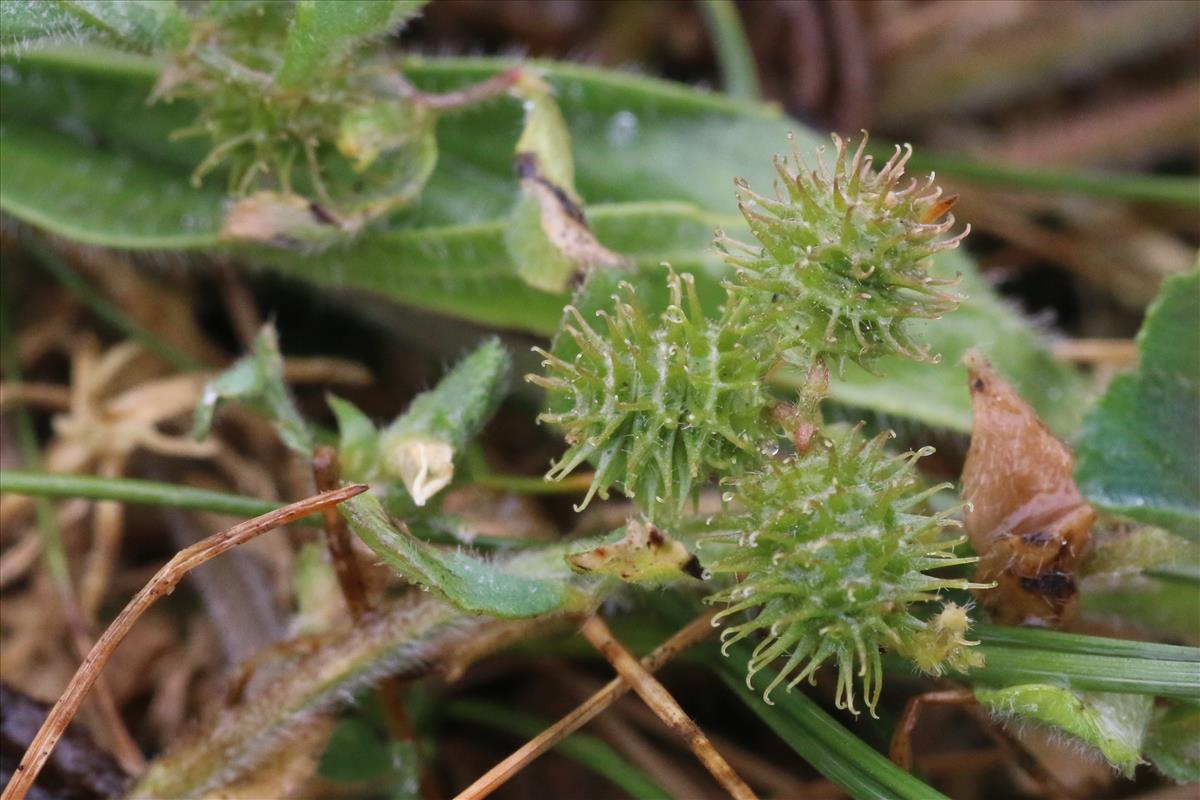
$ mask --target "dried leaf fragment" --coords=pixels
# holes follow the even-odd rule
[[[1074,457],[1070,449],[1050,432],[1030,407],[976,350],[965,357],[974,412],[972,439],[963,472],[963,493],[969,503],[965,521],[966,532],[980,557],[976,575],[977,582],[996,582],[996,588],[979,592],[979,599],[997,623],[1058,626],[1074,612],[1078,592],[1076,578],[1089,543],[1095,512],[1085,503],[1074,482]]]
[[[565,559],[573,571],[586,574],[590,573],[617,577],[626,582],[660,584],[678,580],[685,577],[700,578],[701,571],[698,560],[683,544],[669,536],[650,522],[632,518],[627,524],[623,538],[614,542],[602,544],[592,549],[568,554]]]

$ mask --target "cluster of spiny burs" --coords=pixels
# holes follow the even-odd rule
[[[881,685],[880,649],[899,651],[928,673],[971,666],[965,611],[952,603],[932,615],[915,614],[914,604],[935,600],[942,590],[968,587],[964,580],[930,576],[927,571],[966,563],[953,550],[963,540],[949,512],[928,513],[926,500],[945,486],[923,486],[914,464],[931,449],[897,455],[884,449],[890,432],[869,439],[860,427],[824,426],[819,407],[828,390],[829,371],[850,362],[868,367],[881,356],[936,360],[915,342],[905,324],[911,319],[937,319],[960,301],[928,269],[931,255],[953,247],[951,203],[931,181],[902,180],[911,149],[900,150],[876,172],[864,140],[852,154],[836,135],[833,164],[809,169],[793,146],[792,160],[777,159],[778,185],[775,198],[763,197],[738,180],[739,206],[758,243],[750,246],[718,234],[717,245],[733,270],[723,306],[711,318],[703,312],[691,275],[668,272],[669,303],[661,314],[648,313],[631,286],[624,284],[595,327],[570,305],[552,352],[542,352],[546,374],[528,378],[549,390],[549,410],[541,419],[563,428],[569,447],[547,476],[560,479],[586,460],[596,467],[586,501],[617,486],[661,529],[672,532],[705,481],[720,478],[726,512],[709,520],[709,530],[694,541],[706,575],[720,586],[706,599],[721,604],[726,648],[747,637],[755,641],[746,677],[780,662],[763,695],[786,683],[789,689],[829,661],[839,668],[838,705],[855,710],[855,677],[866,705],[873,710]],[[771,392],[768,377],[782,364],[807,377],[789,403]]]

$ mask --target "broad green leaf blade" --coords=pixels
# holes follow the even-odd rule
[[[1194,700],[1181,702],[1174,706],[1159,709],[1150,724],[1145,745],[1145,753],[1156,769],[1176,781],[1183,783],[1200,783],[1200,702]]]
[[[1200,269],[1165,280],[1160,296],[1149,310],[1137,339],[1141,359],[1136,373],[1117,377],[1086,423],[1078,452],[1077,482],[1082,493],[1093,504],[1104,510],[1165,528],[1192,539],[1200,539]]]
[[[282,86],[298,87],[322,70],[330,67],[356,45],[373,38],[382,38],[419,11],[426,0],[301,0],[296,5],[295,17],[286,42],[278,80]]]
[[[87,244],[110,247],[144,249],[187,249],[216,246],[223,197],[213,186],[193,188],[182,170],[165,169],[151,161],[87,147],[72,137],[6,119],[0,127],[0,207],[13,216],[67,238]]]
[[[1140,753],[1153,706],[1152,697],[1141,695],[1073,692],[1057,687],[1040,684],[1028,684],[997,689],[975,688],[976,699],[991,713],[1003,719],[1036,721],[1067,734],[1100,753],[1127,777],[1131,777],[1137,765],[1141,762]]]
[[[201,156],[191,143],[167,143],[167,134],[190,120],[186,104],[144,106],[155,73],[153,64],[107,54],[46,52],[31,55],[14,65],[6,92],[0,205],[8,213],[62,235],[90,243],[135,248],[189,247],[217,250],[221,196],[211,183],[189,190],[185,177]],[[713,228],[739,228],[731,179],[740,174],[758,185],[771,185],[770,154],[786,150],[788,129],[796,130],[801,150],[815,146],[818,137],[767,108],[652,79],[570,64],[531,62],[552,86],[573,141],[577,190],[589,201],[588,220],[601,245],[633,260],[644,275],[638,286],[661,286],[661,261],[698,274],[702,293],[719,303],[716,281],[723,267],[710,248]],[[372,228],[356,239],[315,254],[263,248],[242,251],[246,260],[321,284],[367,290],[395,300],[485,324],[549,334],[556,330],[565,296],[526,286],[504,243],[516,190],[511,162],[523,115],[518,103],[498,100],[439,121],[439,164],[416,206],[396,215],[389,228]],[[852,371],[832,388],[836,399],[862,409],[957,431],[969,431],[970,405],[959,357],[969,346],[982,344],[994,362],[1060,434],[1070,434],[1087,399],[1082,382],[1071,368],[1053,359],[1038,332],[996,297],[965,256],[950,256],[939,263],[944,273],[964,272],[964,308],[926,328],[928,340],[945,355],[940,365],[882,364],[882,378]],[[414,59],[405,65],[410,78],[427,90],[447,90],[486,78],[514,64],[501,59]],[[67,109],[82,138],[62,135],[51,144],[7,137],[9,115],[39,129],[60,127]],[[88,171],[90,179],[70,175],[67,166]],[[27,143],[36,163],[22,164]],[[95,185],[110,187],[99,198]]]
[[[411,581],[436,593],[464,612],[512,619],[532,617],[559,611],[579,611],[587,604],[586,596],[564,580],[567,571],[558,579],[542,577],[524,571],[516,560],[507,562],[489,561],[465,551],[440,549],[424,542],[390,521],[375,496],[364,494],[340,507],[357,535],[389,566]]]

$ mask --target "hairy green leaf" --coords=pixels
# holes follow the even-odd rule
[[[1200,539],[1200,301],[1200,269],[1165,280],[1161,294],[1149,310],[1137,339],[1140,356],[1137,372],[1116,378],[1092,415],[1087,420],[1078,450],[1077,482],[1083,495],[1098,508],[1165,528],[1192,539]]]
[[[141,52],[152,52],[159,49],[181,47],[188,42],[190,22],[173,0],[5,0],[0,6],[0,42],[6,50],[43,46],[64,41],[104,40]]]
[[[377,491],[387,491],[389,483],[402,482],[409,496],[419,506],[451,482],[455,463],[462,458],[465,447],[492,415],[507,389],[510,369],[510,357],[497,338],[487,340],[458,364],[432,389],[417,396],[407,410],[380,432],[361,411],[347,401],[331,396],[327,399],[339,426],[339,458],[344,476],[349,480],[376,483]]]
[[[420,11],[426,0],[301,0],[296,5],[296,12],[285,46],[278,79],[282,85],[296,87],[337,61],[353,47],[367,39],[385,36]]]
[[[1152,697],[1140,695],[1076,692],[1049,685],[1029,684],[996,689],[975,688],[976,699],[993,714],[1004,719],[1036,721],[1068,734],[1099,752],[1115,767],[1129,777],[1141,761],[1140,752],[1153,705]]]
[[[43,0],[7,0],[0,4],[0,45],[6,53],[69,41],[78,41],[86,38],[85,25],[65,7]]]
[[[435,593],[465,612],[512,619],[532,617],[559,611],[580,611],[587,605],[587,596],[563,579],[568,573],[559,556],[558,576],[551,575],[553,563],[533,557],[528,559],[519,556],[506,562],[490,561],[465,551],[440,549],[413,536],[407,529],[392,523],[375,497],[366,493],[341,506],[354,531],[386,564],[411,581]]]

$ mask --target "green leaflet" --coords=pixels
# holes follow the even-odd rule
[[[194,434],[198,439],[206,436],[211,428],[217,405],[224,400],[234,399],[258,411],[271,420],[284,443],[293,451],[305,456],[311,456],[314,445],[313,435],[297,409],[283,380],[283,367],[277,335],[273,326],[269,324],[263,327],[254,340],[252,352],[240,359],[224,372],[206,385],[200,403],[196,408],[194,422]]]
[[[1083,495],[1099,508],[1157,526],[1194,540],[1200,539],[1200,435],[1200,269],[1165,280],[1159,299],[1151,306],[1137,339],[1141,361],[1136,372],[1116,378],[1086,423],[1078,450],[1077,481]]]
[[[355,533],[389,566],[413,582],[437,594],[461,610],[469,613],[512,619],[533,617],[559,611],[582,611],[588,603],[587,595],[565,580],[568,572],[559,555],[556,566],[552,557],[544,558],[542,552],[504,562],[487,560],[465,551],[441,549],[424,542],[391,522],[374,496],[366,494],[340,506]]]
[[[1077,692],[1049,685],[1028,684],[997,689],[975,688],[976,699],[993,714],[1003,718],[1034,720],[1066,733],[1097,750],[1114,766],[1129,778],[1141,760],[1140,753],[1153,705],[1152,697],[1141,695]]]
[[[194,142],[168,142],[168,133],[189,123],[194,113],[187,103],[145,105],[157,69],[154,63],[104,51],[37,52],[4,66],[4,122],[0,139],[0,207],[8,214],[79,242],[124,248],[218,250],[222,196],[212,180],[192,189],[186,179],[205,151]],[[599,244],[632,260],[640,270],[639,291],[662,291],[661,261],[696,275],[702,297],[719,297],[714,281],[724,270],[711,245],[713,228],[739,229],[731,178],[741,174],[757,186],[770,186],[771,166],[762,154],[786,150],[786,130],[799,127],[760,105],[743,103],[666,82],[571,64],[530,62],[544,72],[572,135],[577,191],[589,201],[588,220]],[[439,120],[439,163],[416,205],[352,240],[315,254],[239,245],[243,259],[323,285],[347,286],[480,323],[548,334],[556,330],[565,296],[532,288],[523,278],[504,241],[516,188],[511,158],[521,125],[522,110],[516,102],[498,101]],[[1038,409],[1058,433],[1070,433],[1086,400],[1083,384],[1071,368],[1052,359],[1040,335],[993,294],[964,256],[937,259],[945,274],[965,273],[961,291],[971,297],[958,311],[920,331],[943,363],[922,365],[884,359],[878,377],[852,370],[832,387],[834,399],[860,408],[958,431],[969,430],[970,404],[958,358],[969,346],[982,343],[992,361]],[[498,59],[414,59],[405,65],[407,75],[424,89],[437,92],[485,79],[514,63]],[[799,128],[799,146],[809,147],[817,137]],[[703,142],[702,156],[684,145]]]
[[[1180,701],[1177,705],[1157,709],[1148,731],[1145,743],[1145,753],[1156,769],[1176,781],[1183,783],[1200,783],[1200,701]]]
[[[354,46],[367,39],[383,37],[420,12],[426,0],[301,0],[296,5],[295,17],[284,46],[283,60],[278,77],[282,86],[299,86],[333,63]]]

